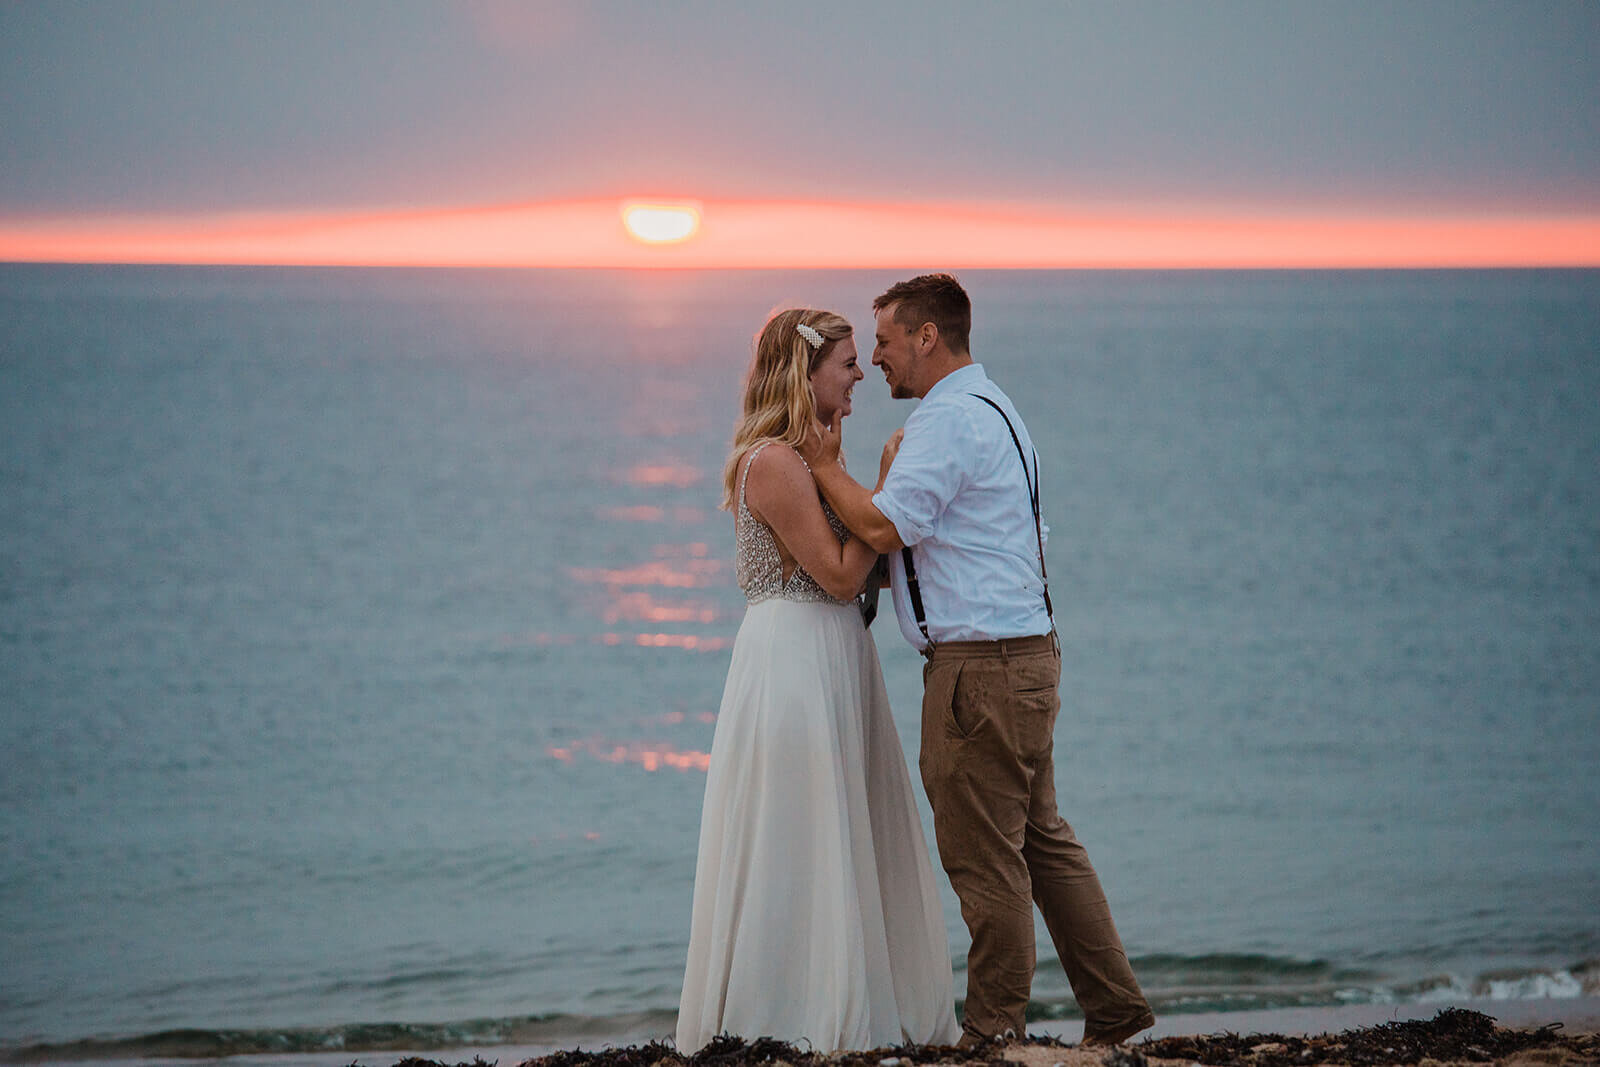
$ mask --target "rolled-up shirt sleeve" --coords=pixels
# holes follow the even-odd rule
[[[968,475],[961,458],[967,451],[970,422],[956,405],[923,405],[907,420],[903,441],[881,491],[872,496],[872,503],[894,526],[903,544],[911,546],[931,535],[947,505],[965,485]]]

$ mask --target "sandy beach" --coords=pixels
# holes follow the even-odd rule
[[[1483,1014],[1505,1029],[1532,1030],[1555,1025],[1566,1035],[1600,1034],[1600,995],[1569,998],[1502,1000],[1460,998],[1428,1004],[1360,1004],[1269,1009],[1250,1011],[1171,1014],[1159,1017],[1155,1026],[1126,1045],[1134,1050],[1147,1041],[1184,1036],[1274,1034],[1289,1036],[1317,1036],[1405,1021],[1425,1021],[1451,1008]],[[643,1044],[663,1038],[661,1033],[642,1029],[618,1035],[575,1034],[564,1040],[556,1034],[548,1044],[473,1050],[485,1059],[507,1064],[548,1057],[557,1051],[579,1049],[591,1052]],[[1029,1039],[1050,1039],[1072,1046],[1082,1040],[1083,1022],[1077,1019],[1030,1023]],[[385,1067],[390,1061],[382,1057],[361,1057],[360,1062],[371,1067]],[[1104,1049],[1092,1061],[1099,1062]]]
[[[1373,1004],[1169,1015],[1135,1040],[1117,1048],[1081,1048],[1082,1020],[1031,1024],[1026,1040],[999,1044],[963,1055],[947,1050],[909,1048],[838,1054],[809,1061],[848,1067],[905,1067],[950,1063],[1018,1064],[1022,1067],[1160,1067],[1187,1063],[1246,1064],[1256,1067],[1328,1063],[1411,1064],[1494,1063],[1512,1065],[1559,1065],[1600,1064],[1600,997],[1506,1001],[1462,999],[1434,1004]],[[536,1067],[647,1067],[664,1061],[648,1034],[598,1047],[583,1041],[551,1051],[506,1048],[479,1050],[482,1060]],[[713,1046],[686,1060],[695,1067],[734,1067],[741,1064],[790,1062],[783,1049],[756,1045],[719,1051]],[[375,1067],[388,1067],[389,1060],[360,1057],[357,1062]]]
[[[526,1043],[435,1049],[338,1050],[220,1057],[193,1054],[77,1057],[57,1055],[44,1060],[22,1054],[5,1057],[7,1062],[93,1063],[98,1067],[186,1067],[198,1063],[225,1063],[243,1067],[476,1067],[651,1067],[655,1064],[730,1067],[756,1063],[835,1064],[839,1067],[909,1067],[945,1063],[1017,1064],[1021,1067],[1132,1067],[1187,1063],[1236,1063],[1260,1067],[1330,1063],[1397,1064],[1494,1063],[1524,1065],[1600,1064],[1600,996],[1521,1000],[1460,999],[1431,1004],[1364,1004],[1216,1013],[1171,1014],[1159,1019],[1155,1027],[1117,1049],[1080,1048],[1081,1019],[1031,1024],[1026,1040],[988,1047],[963,1056],[950,1049],[914,1047],[841,1053],[823,1059],[802,1049],[759,1043],[721,1051],[711,1047],[694,1057],[679,1057],[668,1044],[660,1015],[638,1019],[633,1026],[545,1032]],[[1468,1050],[1457,1056],[1407,1055],[1406,1050],[1419,1032],[1422,1038],[1443,1034],[1443,1046]],[[1534,1046],[1498,1055],[1484,1045],[1516,1044],[1529,1034],[1541,1036]],[[1461,1038],[1462,1026],[1488,1028],[1493,1021],[1494,1041]],[[1359,1035],[1363,1044],[1351,1051],[1342,1042],[1318,1039]],[[1394,1034],[1400,1041],[1372,1040]]]
[[[1156,1025],[1137,1039],[1222,1033],[1276,1033],[1288,1035],[1317,1035],[1405,1020],[1426,1019],[1449,1007],[1486,1014],[1504,1028],[1529,1029],[1559,1023],[1566,1033],[1600,1033],[1600,995],[1571,998],[1550,998],[1519,1000],[1455,999],[1433,1004],[1354,1004],[1339,1006],[1287,1008],[1236,1012],[1173,1014],[1158,1018]],[[1030,1025],[1029,1034],[1047,1034],[1074,1044],[1082,1037],[1082,1020],[1064,1020]]]

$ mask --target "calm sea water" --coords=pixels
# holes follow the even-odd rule
[[[200,1029],[222,1052],[408,1034],[418,1044],[526,1036],[551,1019],[633,1020],[669,1032],[686,944],[704,759],[742,601],[732,581],[730,520],[714,506],[750,337],[772,307],[800,301],[839,309],[870,334],[870,300],[895,274],[450,272],[0,266],[0,1047]],[[1053,588],[1066,663],[1057,747],[1061,804],[1098,863],[1129,951],[1157,1009],[1595,992],[1600,970],[1600,272],[1382,273],[972,273],[975,354],[1019,403],[1042,454]],[[847,456],[863,472],[907,412],[870,369],[847,429]],[[875,628],[908,758],[914,763],[921,664],[889,623]],[[1036,1010],[1073,1011],[1060,969],[1041,961]],[[944,890],[957,968],[967,937]]]

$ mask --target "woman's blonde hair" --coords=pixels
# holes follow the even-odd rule
[[[815,401],[808,378],[832,351],[837,342],[852,335],[850,322],[832,312],[795,307],[771,315],[756,338],[754,357],[745,378],[741,416],[736,425],[731,452],[724,469],[724,496],[720,506],[727,510],[735,509],[740,462],[752,447],[764,441],[777,441],[797,448],[816,419]],[[822,346],[815,348],[796,328],[803,324],[822,337]]]

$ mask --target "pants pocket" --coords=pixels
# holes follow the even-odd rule
[[[956,685],[961,674],[962,662],[958,661],[926,662],[923,669],[924,690],[922,704],[919,768],[931,802],[939,795],[939,784],[949,778],[953,768],[952,746],[955,742],[946,724]]]
[[[960,658],[927,663],[925,667],[922,727],[925,740],[937,733],[958,738],[964,736],[954,720],[954,706],[965,664]]]
[[[1059,689],[1060,667],[1059,659],[1049,653],[1017,659],[1008,664],[1007,681],[1016,729],[1015,746],[1020,755],[1032,759],[1051,750],[1055,720],[1059,712]]]

